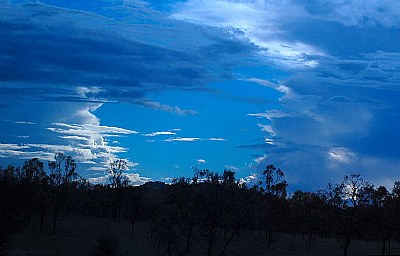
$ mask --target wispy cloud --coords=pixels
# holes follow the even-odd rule
[[[264,156],[260,156],[254,159],[254,163],[255,161],[258,165],[259,164],[265,161],[268,157],[267,155],[262,155]]]
[[[208,141],[228,141],[226,139],[222,138],[207,138]]]
[[[147,134],[145,134],[142,136],[153,137],[163,135],[176,135],[176,133],[175,132],[167,131],[161,131],[159,132],[155,132]]]
[[[34,122],[24,121],[17,121],[13,123],[18,124],[24,124],[31,125],[35,125],[35,123]]]
[[[142,99],[144,100],[136,100],[135,103],[136,104],[151,108],[156,110],[160,110],[162,111],[171,113],[184,116],[189,115],[194,115],[198,114],[197,112],[193,110],[189,110],[181,109],[180,107],[176,106],[172,106],[164,104],[162,104],[159,102],[152,101]]]
[[[201,138],[193,137],[178,137],[174,138],[170,138],[163,141],[167,142],[194,142],[202,140]]]
[[[168,142],[188,142],[205,141],[227,141],[226,139],[222,138],[205,138],[207,139],[196,137],[172,137],[174,138],[170,138],[163,141]]]
[[[275,136],[276,134],[272,126],[271,125],[261,124],[259,122],[258,126],[261,127],[263,132],[266,132],[272,136]]]
[[[136,134],[139,132],[131,130],[117,127],[105,126],[89,124],[84,124],[80,125],[76,124],[54,123],[52,124],[58,128],[51,127],[47,129],[57,133],[75,135],[90,136],[99,134],[104,136],[123,135]]]
[[[0,142],[0,149],[15,150],[17,150],[29,148],[30,147],[26,145],[10,144],[1,144]]]
[[[290,94],[290,88],[286,86],[281,84],[277,84],[267,80],[255,78],[251,78],[246,80],[246,81],[256,83],[261,85],[267,87],[275,89],[275,90],[285,94]]]
[[[345,148],[339,147],[335,147],[337,148],[333,148],[328,152],[329,158],[330,159],[336,162],[343,163],[349,163],[355,160],[356,158],[356,154],[352,152]]]
[[[254,113],[246,114],[249,116],[261,118],[265,118],[269,120],[271,120],[274,118],[279,118],[290,117],[290,113],[285,112],[280,110],[267,110],[266,112],[260,113]]]

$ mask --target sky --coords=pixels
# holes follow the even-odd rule
[[[284,0],[179,0],[175,1],[109,0],[77,1],[55,0],[30,1],[20,0],[0,0],[0,165],[19,164],[36,156],[46,162],[59,152],[73,156],[78,163],[78,173],[93,182],[107,182],[107,167],[112,159],[122,158],[129,161],[128,177],[135,186],[154,179],[169,182],[172,178],[192,175],[195,168],[221,172],[225,169],[233,170],[242,181],[251,184],[261,179],[265,165],[272,164],[284,170],[290,189],[314,190],[324,188],[328,182],[338,182],[345,174],[358,173],[371,182],[391,188],[395,180],[400,180],[400,32],[400,2],[396,0]]]

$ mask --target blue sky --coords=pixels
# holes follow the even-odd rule
[[[79,162],[79,173],[93,181],[106,180],[106,167],[110,159],[124,158],[130,161],[129,177],[135,185],[150,180],[169,180],[174,177],[192,175],[192,167],[216,170],[232,169],[246,182],[254,182],[267,164],[275,164],[284,170],[291,187],[311,190],[321,188],[351,172],[358,172],[377,185],[392,186],[393,182],[400,179],[400,136],[398,131],[400,124],[400,4],[397,0],[365,1],[348,0],[290,1],[257,0],[251,1],[203,0],[171,1],[58,1],[0,1],[0,164],[19,163],[34,156],[49,161],[58,151],[71,155]]]

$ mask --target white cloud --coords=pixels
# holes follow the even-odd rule
[[[226,139],[222,138],[209,138],[206,140],[213,141],[228,141]]]
[[[336,148],[332,148],[328,153],[329,159],[330,159],[336,162],[343,163],[348,163],[346,164],[353,162],[356,158],[356,154],[345,148],[341,147],[334,147]]]
[[[262,113],[251,113],[246,115],[260,118],[268,118],[266,119],[271,120],[273,119],[287,117],[291,116],[289,113],[278,110],[267,110],[266,112]]]
[[[325,56],[324,52],[314,46],[298,41],[285,40],[282,36],[283,32],[281,26],[283,21],[310,16],[303,7],[290,1],[254,1],[250,2],[221,0],[189,0],[191,1],[176,5],[175,12],[170,16],[175,19],[183,20],[195,23],[219,27],[230,31],[239,38],[250,41],[256,45],[261,49],[260,53],[264,54],[266,58],[272,58],[275,62],[292,67],[316,67],[320,63],[312,56]]]
[[[163,141],[168,142],[187,142],[204,141],[227,141],[226,139],[222,138],[209,138],[205,139],[196,137],[173,137],[175,138],[170,138]]]
[[[145,177],[141,177],[139,174],[135,173],[136,174],[126,174],[126,176],[131,184],[135,186],[143,185],[143,184],[147,182],[152,181],[152,179],[150,178]]]
[[[38,147],[46,149],[53,152],[62,152],[73,153],[78,161],[83,162],[90,160],[95,160],[102,165],[108,165],[107,163],[109,159],[116,158],[116,154],[127,151],[126,148],[118,146],[112,146],[104,139],[105,137],[137,134],[138,132],[131,130],[118,127],[106,126],[99,125],[99,120],[89,115],[83,115],[93,121],[91,124],[79,124],[57,123],[53,123],[54,127],[50,127],[47,129],[56,133],[63,134],[62,138],[68,141],[71,145],[67,146],[57,145],[35,145]]]
[[[250,175],[239,179],[239,184],[246,184],[255,183],[258,179],[259,181],[259,178],[257,174],[252,174]]]
[[[206,164],[206,160],[204,159],[196,159],[196,162],[200,164]]]
[[[109,169],[106,167],[95,166],[93,167],[88,168],[88,170],[93,171],[106,171]]]
[[[68,140],[78,140],[85,141],[89,141],[89,139],[85,137],[81,136],[58,136],[61,138]]]
[[[275,136],[276,134],[272,126],[270,125],[260,124],[259,122],[258,126],[261,127],[263,132],[267,132],[268,133],[272,136]]]
[[[74,135],[78,135],[90,137],[94,135],[102,135],[107,136],[118,135],[122,135],[137,134],[138,132],[132,130],[116,127],[107,126],[103,126],[96,124],[84,124],[80,125],[76,124],[54,123],[52,124],[59,128],[50,127],[48,129],[54,132],[65,134]]]
[[[27,144],[22,145],[10,144],[0,144],[0,158],[12,158],[27,159],[38,158],[44,160],[53,160],[54,158],[54,153],[44,151],[40,150],[36,150],[39,148],[34,148],[30,145],[25,145]]]
[[[271,145],[275,145],[275,143],[273,139],[269,138],[264,138],[265,143]]]
[[[139,186],[144,184],[147,182],[152,181],[152,178],[142,177],[137,173],[126,173],[122,175],[128,179],[130,184],[134,186]],[[111,176],[109,175],[105,175],[103,176],[91,178],[88,179],[89,182],[95,184],[110,184],[110,180]]]
[[[175,132],[167,131],[162,131],[158,132],[155,132],[147,134],[142,135],[144,136],[153,137],[155,136],[164,135],[176,135],[176,133]]]
[[[18,121],[13,123],[18,124],[22,124],[35,125],[35,123],[34,122],[24,121]]]
[[[193,142],[202,140],[201,138],[191,137],[178,137],[174,138],[170,138],[163,141],[167,142]]]
[[[53,143],[37,143],[15,144],[0,144],[0,157],[5,158],[10,158],[27,159],[37,157],[43,160],[53,160],[55,154],[60,152],[72,156],[78,163],[88,165],[98,165],[96,166],[91,166],[90,171],[97,167],[101,169],[107,168],[108,160],[112,158],[116,158],[116,154],[128,151],[123,147],[109,145],[104,138],[110,136],[126,136],[138,133],[132,130],[117,127],[107,126],[103,126],[99,124],[99,120],[92,112],[102,104],[91,104],[77,108],[71,107],[71,112],[69,120],[74,120],[74,124],[63,122],[52,123],[52,127],[46,129],[60,135],[58,140],[52,140]],[[131,167],[138,165],[129,162]],[[37,130],[39,134],[43,131]]]
[[[285,94],[289,94],[291,92],[289,87],[286,86],[282,84],[278,84],[271,82],[267,80],[255,78],[249,78],[251,79],[246,79],[246,81],[256,83],[261,85],[267,87],[275,89],[275,90]]]
[[[267,159],[267,155],[263,155],[263,156],[258,157],[254,159],[254,163],[255,161],[258,165],[259,164],[263,162]]]
[[[9,150],[18,150],[25,149],[29,148],[29,146],[21,144],[4,144],[0,143],[0,149]]]
[[[76,90],[79,95],[83,97],[90,98],[92,96],[94,96],[101,92],[104,92],[104,90],[99,87],[77,87]]]

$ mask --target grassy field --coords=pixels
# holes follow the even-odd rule
[[[128,256],[141,255],[145,256],[156,255],[150,242],[148,236],[148,225],[145,223],[137,222],[135,225],[135,235],[131,237],[129,222],[122,221],[118,223],[114,223],[110,220],[91,217],[65,217],[59,221],[58,231],[56,235],[52,235],[50,223],[45,227],[44,232],[39,232],[39,223],[34,219],[31,224],[19,233],[14,235],[10,240],[11,249],[6,254],[13,256],[48,256],[52,255],[61,256],[89,256],[96,245],[99,238],[111,236],[117,238],[120,242],[120,252],[124,255]],[[308,255],[312,256],[317,255],[325,256],[332,255],[342,255],[342,249],[340,243],[333,239],[316,240],[309,249],[307,242],[298,237],[294,237],[287,234],[277,234],[274,249],[267,249],[266,242],[263,238],[257,239],[249,235],[244,234],[232,242],[226,255],[243,255],[247,256],[258,255],[272,256],[279,255]],[[379,254],[379,245],[375,243],[369,243],[361,241],[353,241],[349,249],[349,255],[368,255]],[[199,244],[194,244],[193,255],[205,256],[205,249]],[[392,255],[400,254],[400,246],[397,244],[392,244]]]

